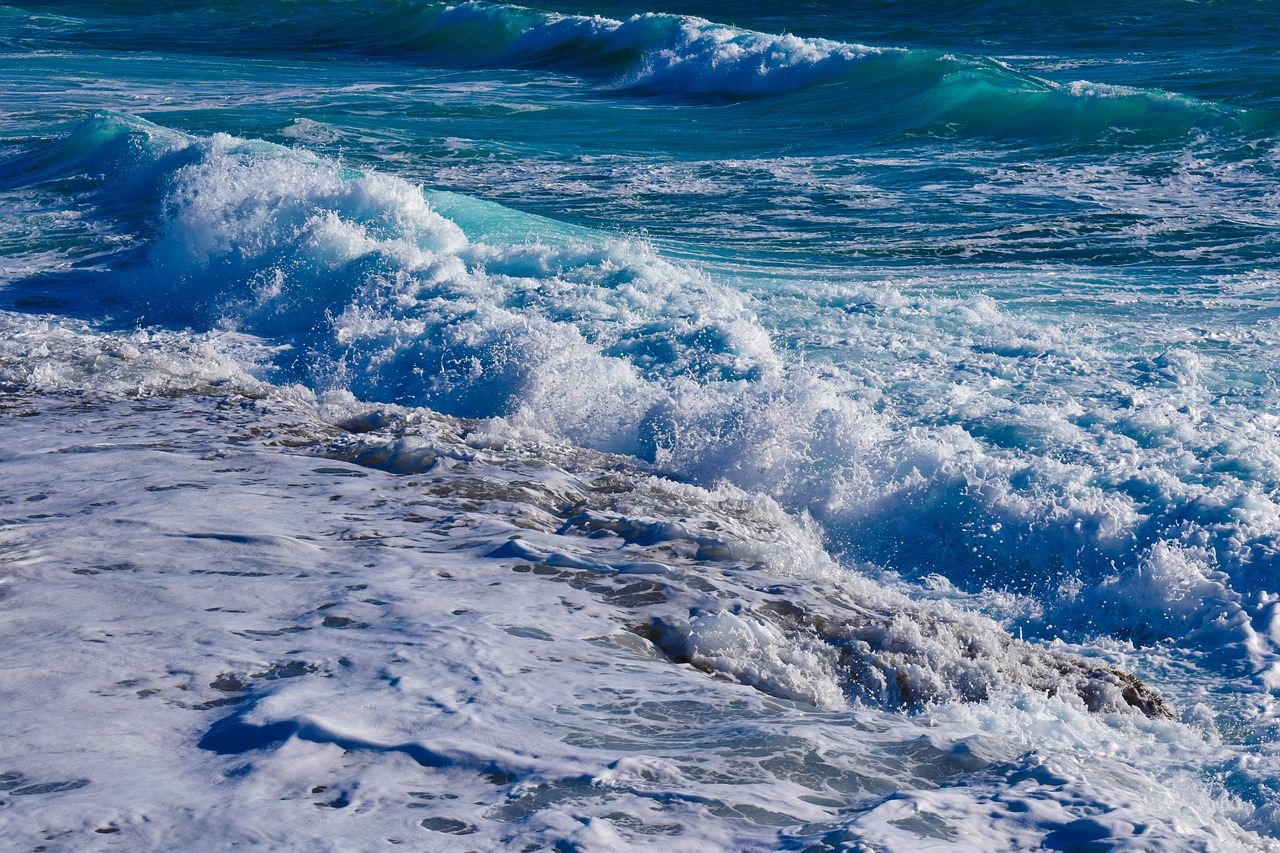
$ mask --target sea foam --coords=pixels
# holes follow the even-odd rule
[[[250,368],[259,378],[472,417],[500,417],[600,450],[632,455],[704,486],[727,480],[818,518],[837,549],[921,577],[937,572],[970,591],[1002,586],[1026,598],[1037,631],[1112,622],[1123,636],[1149,643],[1167,634],[1219,650],[1223,666],[1235,670],[1233,649],[1270,647],[1250,624],[1267,584],[1251,556],[1270,541],[1271,502],[1233,467],[1222,465],[1225,433],[1202,433],[1196,401],[1220,368],[1182,349],[1119,361],[1070,329],[1055,331],[1010,316],[992,300],[917,299],[871,292],[871,323],[848,325],[847,295],[810,288],[801,325],[785,295],[733,288],[688,265],[673,263],[639,240],[622,240],[335,163],[309,153],[220,135],[201,140],[129,118],[103,114],[43,155],[47,170],[105,168],[107,192],[86,183],[86,197],[106,216],[147,223],[147,239],[131,248],[114,297],[145,324],[259,340]],[[885,368],[869,378],[841,353],[814,367],[784,357],[827,323],[840,323],[850,352]],[[1054,376],[1069,403],[1050,408],[1035,400],[1036,375]],[[1149,398],[1142,388],[1169,385],[1185,402]],[[909,340],[924,351],[904,363],[896,340]],[[1031,451],[1059,447],[1056,458]]]

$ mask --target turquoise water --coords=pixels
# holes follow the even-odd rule
[[[997,820],[1003,844],[1065,849],[1262,848],[1280,833],[1280,758],[1274,750],[1275,691],[1280,690],[1280,389],[1280,14],[1274,2],[858,2],[502,5],[327,1],[271,3],[39,3],[0,7],[0,303],[9,337],[4,377],[14,393],[181,394],[243,374],[267,387],[477,420],[610,454],[695,489],[740,489],[813,534],[832,563],[885,589],[992,620],[1008,635],[1134,671],[1169,702],[1176,720],[1157,742],[1195,741],[1186,757],[1163,758],[1157,782],[1207,805],[1205,836],[1141,841],[1140,820],[1089,827],[1037,812],[1025,837]],[[801,689],[737,664],[710,667],[789,700],[880,708],[910,727],[936,704],[982,728],[955,708],[972,693]],[[226,368],[147,356],[122,380],[111,360],[140,335],[165,350],[208,347]],[[846,825],[829,849],[915,849],[884,824]],[[915,824],[917,836],[982,849],[963,817]],[[1124,784],[1100,782],[1079,822],[1114,810]],[[1130,732],[1119,763],[1138,768],[1142,737]],[[993,709],[1002,738],[1026,722]],[[754,645],[717,622],[715,643]],[[985,783],[1009,797],[1014,770]],[[852,795],[834,810],[872,808]],[[602,840],[571,849],[626,849]],[[930,787],[909,773],[903,791]]]

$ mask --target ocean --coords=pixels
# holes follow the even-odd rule
[[[1280,851],[1280,7],[1272,0],[857,0],[495,3],[374,0],[24,2],[0,7],[0,707],[0,833],[13,851],[183,850],[432,851]]]

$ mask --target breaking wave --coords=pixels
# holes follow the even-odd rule
[[[271,22],[245,27],[246,11],[234,3],[214,9],[192,8],[178,22],[166,17],[149,28],[150,6],[119,5],[113,25],[87,25],[71,17],[29,26],[32,40],[61,39],[114,49],[162,48],[209,53],[350,55],[443,67],[533,69],[573,74],[613,90],[637,95],[719,100],[788,95],[817,100],[830,119],[851,129],[883,134],[991,134],[1039,139],[1084,138],[1111,131],[1127,142],[1183,138],[1195,129],[1258,132],[1275,127],[1277,117],[1268,112],[1237,109],[1170,92],[1078,81],[1063,84],[1020,72],[992,58],[758,32],[684,15],[645,13],[623,19],[557,13],[517,6],[470,2],[456,5],[385,2],[358,4],[331,2],[301,13],[282,7]],[[286,44],[273,36],[278,30],[291,33]]]
[[[959,596],[1003,589],[985,606],[1034,632],[1106,631],[1140,643],[1178,637],[1216,649],[1226,670],[1257,670],[1273,606],[1263,594],[1277,510],[1266,494],[1280,446],[1262,442],[1245,469],[1231,460],[1230,425],[1211,430],[1191,402],[1218,381],[1219,368],[1182,349],[1117,365],[1084,340],[1012,319],[992,301],[916,300],[890,290],[858,294],[808,293],[803,314],[788,315],[784,296],[755,297],[663,257],[643,242],[613,239],[455,194],[425,190],[397,178],[356,171],[302,151],[220,135],[199,139],[124,115],[104,113],[4,170],[73,183],[104,219],[134,233],[136,239],[106,261],[117,271],[108,284],[87,274],[81,294],[126,327],[138,324],[260,340],[251,361],[261,379],[475,418],[500,417],[595,449],[629,455],[695,483],[733,482],[819,520],[837,551],[917,578],[938,577]],[[819,332],[833,310],[846,324],[853,303],[875,321],[834,366],[805,366],[788,355],[787,336]],[[877,337],[895,327],[935,353],[938,369],[899,387],[889,364],[872,379],[858,368],[859,359],[894,358]],[[1022,377],[1010,398],[966,395],[964,375]],[[1077,395],[1068,407],[1037,404],[1035,374],[1048,372]],[[1145,401],[1142,387],[1174,388],[1173,397]],[[945,365],[966,358],[961,374]]]

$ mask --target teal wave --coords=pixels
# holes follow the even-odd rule
[[[877,135],[991,135],[1073,139],[1116,131],[1115,142],[1148,142],[1206,129],[1251,135],[1273,133],[1280,121],[1276,112],[1242,109],[1160,89],[1044,79],[985,56],[958,55],[932,49],[867,46],[853,42],[770,33],[724,25],[688,15],[645,13],[623,18],[564,14],[517,6],[469,2],[455,6],[383,0],[371,3],[282,3],[266,16],[249,16],[245,4],[171,4],[160,14],[148,4],[116,3],[95,19],[45,18],[29,25],[52,38],[117,50],[188,51],[246,55],[298,53],[351,56],[443,67],[532,69],[578,76],[614,94],[711,102],[783,97],[794,102],[787,110],[829,126],[870,129]]]

